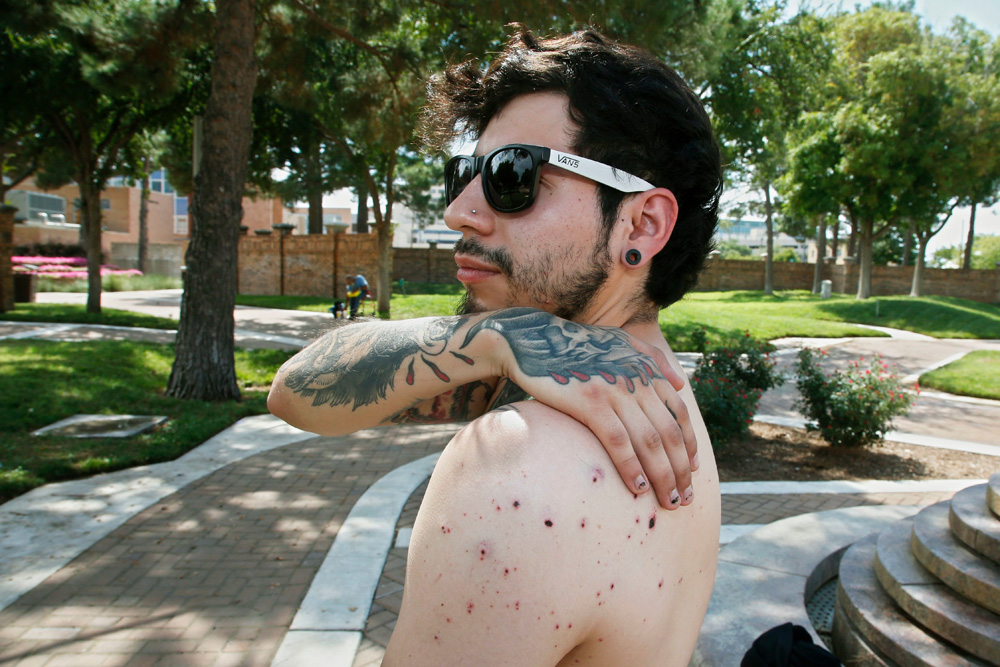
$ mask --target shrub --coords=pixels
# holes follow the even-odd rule
[[[801,396],[794,406],[808,419],[816,423],[808,428],[818,431],[828,443],[835,446],[862,447],[882,442],[885,434],[890,428],[894,417],[907,414],[914,401],[913,396],[905,390],[898,377],[878,355],[866,362],[863,358],[850,364],[847,370],[824,374],[817,364],[817,351],[806,348],[799,352],[796,370],[797,386]]]
[[[771,344],[751,338],[748,332],[735,342],[710,350],[706,350],[706,336],[703,329],[695,332],[692,337],[696,347],[702,354],[692,379],[692,387],[701,413],[705,421],[710,437],[718,445],[728,442],[747,433],[763,392],[784,382],[780,374],[775,372],[775,363],[770,357]]]

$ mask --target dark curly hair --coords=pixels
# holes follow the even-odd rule
[[[481,135],[492,118],[515,97],[534,92],[555,92],[568,96],[570,117],[579,129],[572,142],[576,154],[609,164],[674,192],[680,212],[668,244],[653,258],[645,293],[660,309],[677,301],[696,284],[713,244],[722,185],[721,155],[708,117],[700,101],[674,70],[641,48],[618,44],[591,29],[556,38],[538,38],[522,26],[515,25],[515,33],[484,71],[473,59],[452,67],[431,80],[422,127],[423,140],[439,150],[461,134]],[[601,242],[606,245],[626,194],[599,184],[599,200],[604,226]]]

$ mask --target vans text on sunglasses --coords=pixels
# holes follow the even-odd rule
[[[482,174],[482,186],[486,202],[498,212],[511,213],[527,209],[534,203],[542,164],[547,162],[622,192],[642,192],[656,187],[647,181],[603,163],[540,146],[519,144],[511,144],[500,147],[484,156],[455,156],[448,161],[445,168],[445,187],[446,205],[454,201],[477,174]]]

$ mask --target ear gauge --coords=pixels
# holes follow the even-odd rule
[[[638,250],[633,248],[626,251],[625,255],[625,259],[626,263],[632,266],[635,266],[639,264],[642,258],[641,254]]]

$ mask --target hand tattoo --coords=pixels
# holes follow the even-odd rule
[[[550,377],[560,384],[567,384],[574,378],[584,383],[597,375],[610,384],[615,384],[620,376],[629,392],[635,392],[635,379],[645,385],[653,378],[663,377],[659,370],[634,348],[625,332],[618,328],[584,325],[557,318],[547,312],[528,308],[516,308],[502,311],[481,320],[470,328],[460,349],[465,348],[482,329],[494,329],[506,339],[521,371],[532,377]]]

